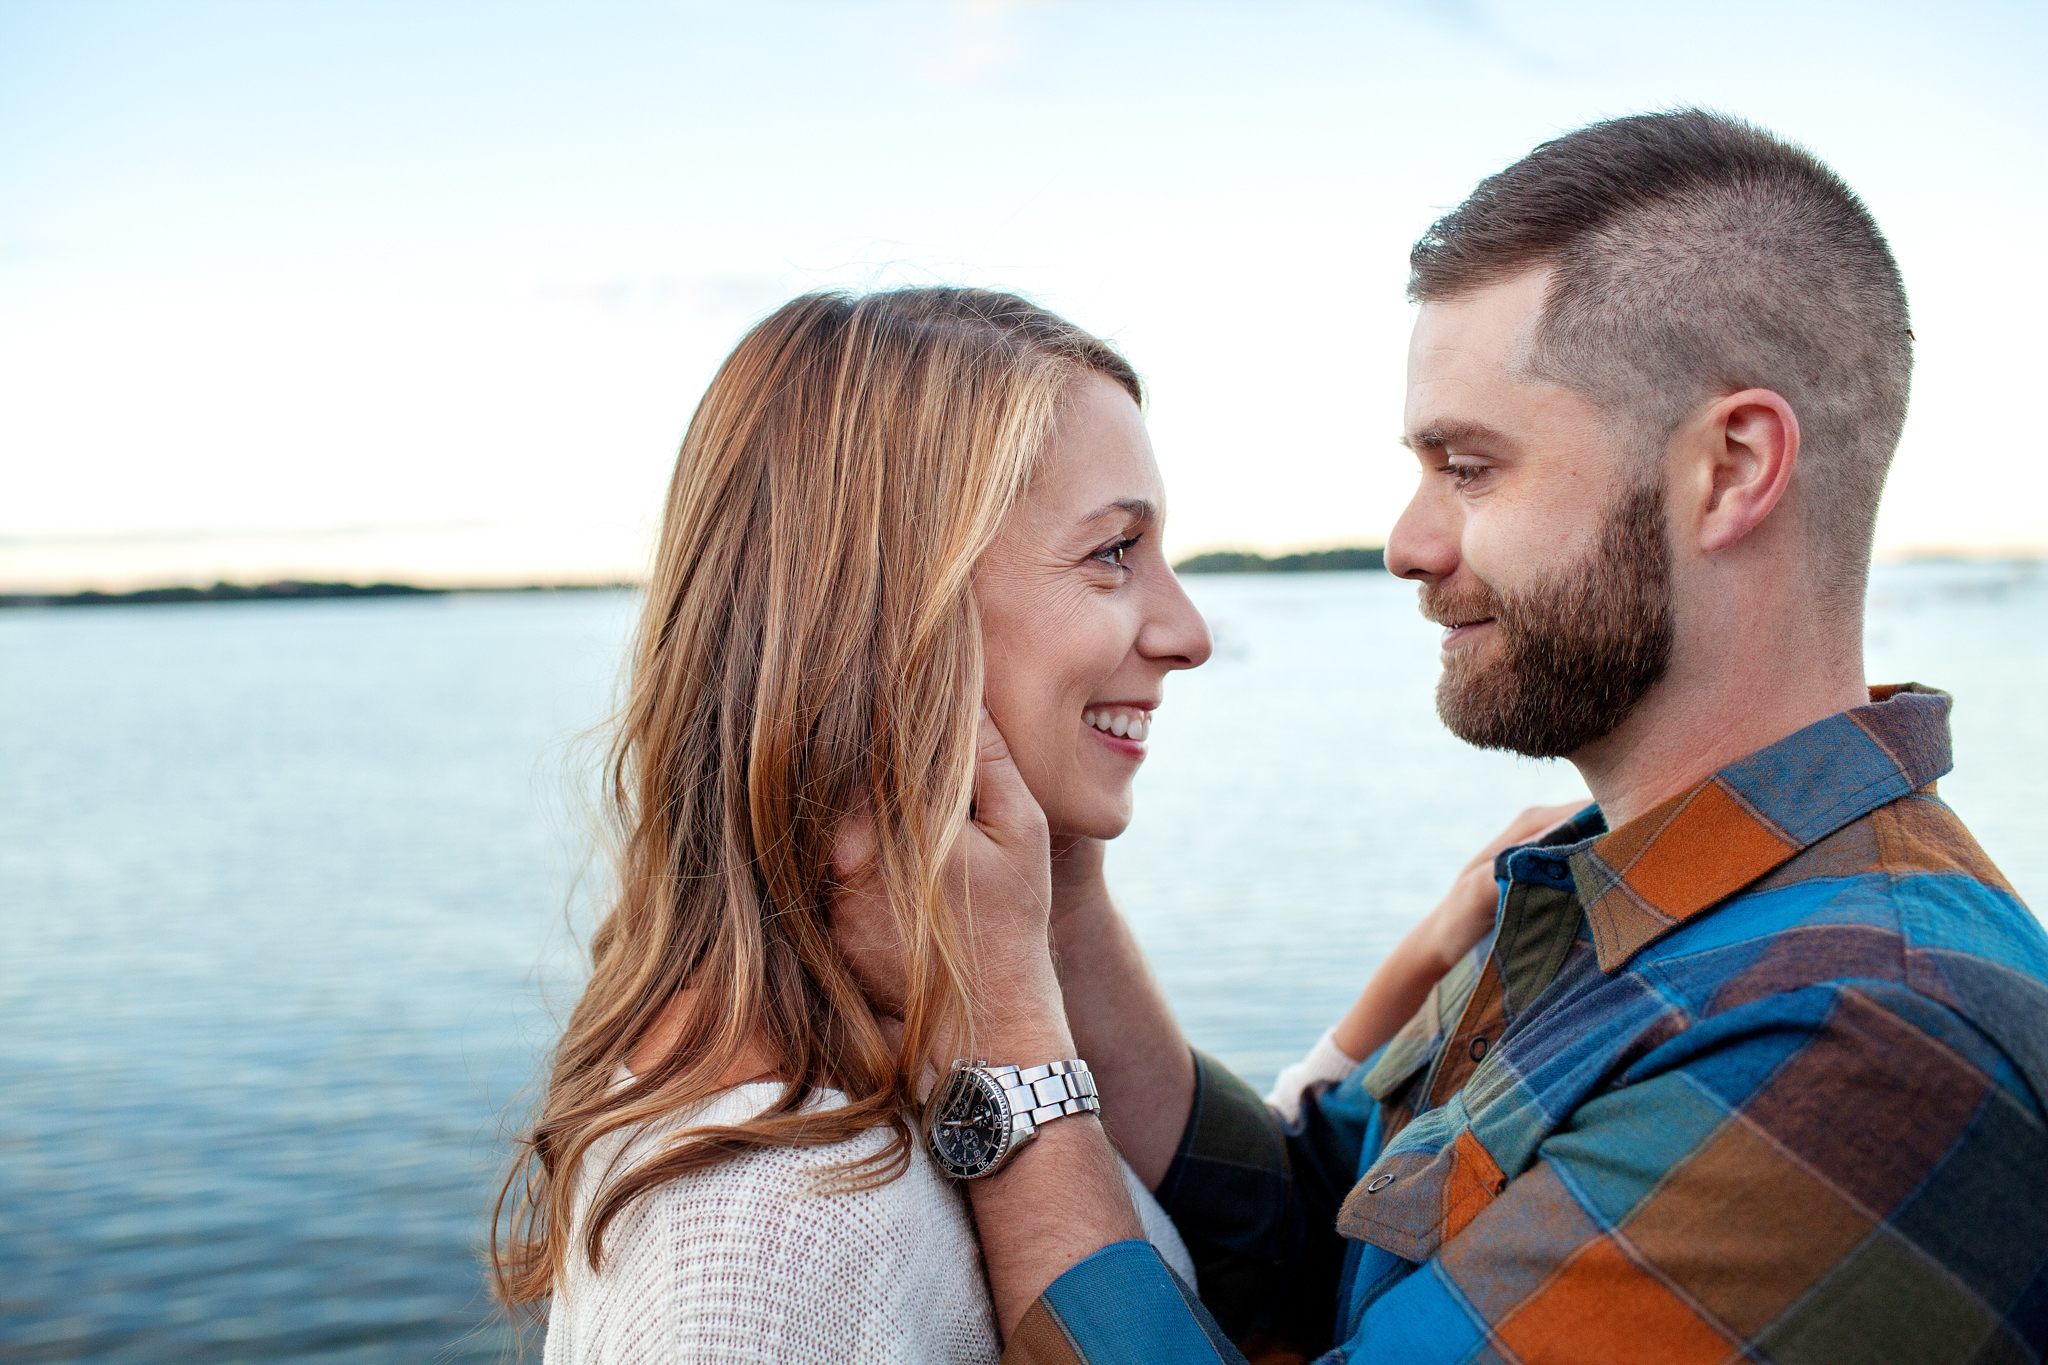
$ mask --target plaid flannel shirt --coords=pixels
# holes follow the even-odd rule
[[[1342,1083],[1313,1090],[1290,1127],[1222,1066],[1198,1055],[1197,1101],[1160,1196],[1195,1253],[1202,1306],[1142,1242],[1116,1243],[1068,1270],[1031,1308],[1004,1357],[1014,1365],[1214,1361],[1299,1360],[1327,1348],[1327,1362],[2016,1362],[2042,1359],[2048,1313],[2048,937],[1932,788],[1950,766],[1946,694],[1910,686],[1873,689],[1873,702],[1805,728],[1611,833],[1591,808],[1548,841],[1502,853],[1497,928],[1398,1036]]]

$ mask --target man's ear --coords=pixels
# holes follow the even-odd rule
[[[1779,504],[1789,485],[1801,444],[1797,416],[1783,396],[1767,389],[1748,389],[1719,399],[1707,406],[1694,424],[1706,498],[1700,510],[1699,547],[1708,553],[1728,548],[1743,539]]]

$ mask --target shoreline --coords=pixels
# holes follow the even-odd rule
[[[489,594],[578,592],[634,589],[641,585],[628,582],[494,586],[432,587],[390,582],[366,583],[280,581],[249,586],[218,581],[210,587],[176,586],[110,593],[89,590],[69,594],[0,593],[0,609],[70,608],[104,606],[165,605],[230,602],[324,600]]]
[[[1384,553],[1383,547],[1345,547],[1325,550],[1292,553],[1269,557],[1255,552],[1215,551],[1193,555],[1177,562],[1172,566],[1177,574],[1238,573],[1285,573],[1368,570],[1384,571]]]
[[[89,590],[68,593],[0,592],[0,610],[266,601],[376,599],[473,594],[523,594],[637,590],[645,585],[626,580],[592,583],[490,584],[431,586],[385,581],[368,583],[280,580],[252,585],[218,581],[210,586],[175,585],[116,592]],[[1172,566],[1180,575],[1228,575],[1339,572],[1385,572],[1384,549],[1377,547],[1350,547],[1268,556],[1254,552],[1212,551],[1185,557]],[[1920,554],[1898,557],[1878,557],[1872,569],[1907,567],[1956,567],[2022,569],[2031,575],[2048,565],[2048,556],[2021,554],[1984,557],[1941,554]]]

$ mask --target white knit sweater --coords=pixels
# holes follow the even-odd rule
[[[995,1363],[1001,1350],[971,1219],[961,1189],[938,1173],[920,1144],[905,1175],[879,1188],[829,1193],[817,1187],[835,1165],[880,1151],[887,1141],[884,1129],[823,1149],[760,1149],[663,1185],[632,1203],[606,1230],[603,1273],[595,1274],[580,1253],[584,1220],[597,1175],[630,1169],[679,1128],[746,1121],[777,1098],[779,1084],[759,1083],[733,1087],[697,1111],[612,1135],[594,1146],[576,1180],[574,1247],[551,1304],[544,1365],[722,1365],[726,1362],[833,1365],[845,1362]],[[1125,1178],[1148,1235],[1170,1266],[1192,1286],[1193,1266],[1170,1221],[1126,1165]],[[822,1090],[811,1103],[820,1110],[844,1104],[843,1095]]]

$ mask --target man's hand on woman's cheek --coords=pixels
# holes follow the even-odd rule
[[[1019,774],[1000,733],[984,709],[981,717],[973,809],[945,867],[942,886],[962,928],[974,1010],[973,1029],[978,1049],[995,1061],[1042,1062],[1072,1050],[1051,957],[1049,918],[1053,902],[1049,845],[1044,815]],[[834,935],[878,1015],[899,1016],[909,995],[907,944],[875,866],[876,843],[871,818],[861,813],[844,822],[835,851],[834,874],[839,885],[831,910]],[[954,1046],[940,1040],[940,1052]]]

